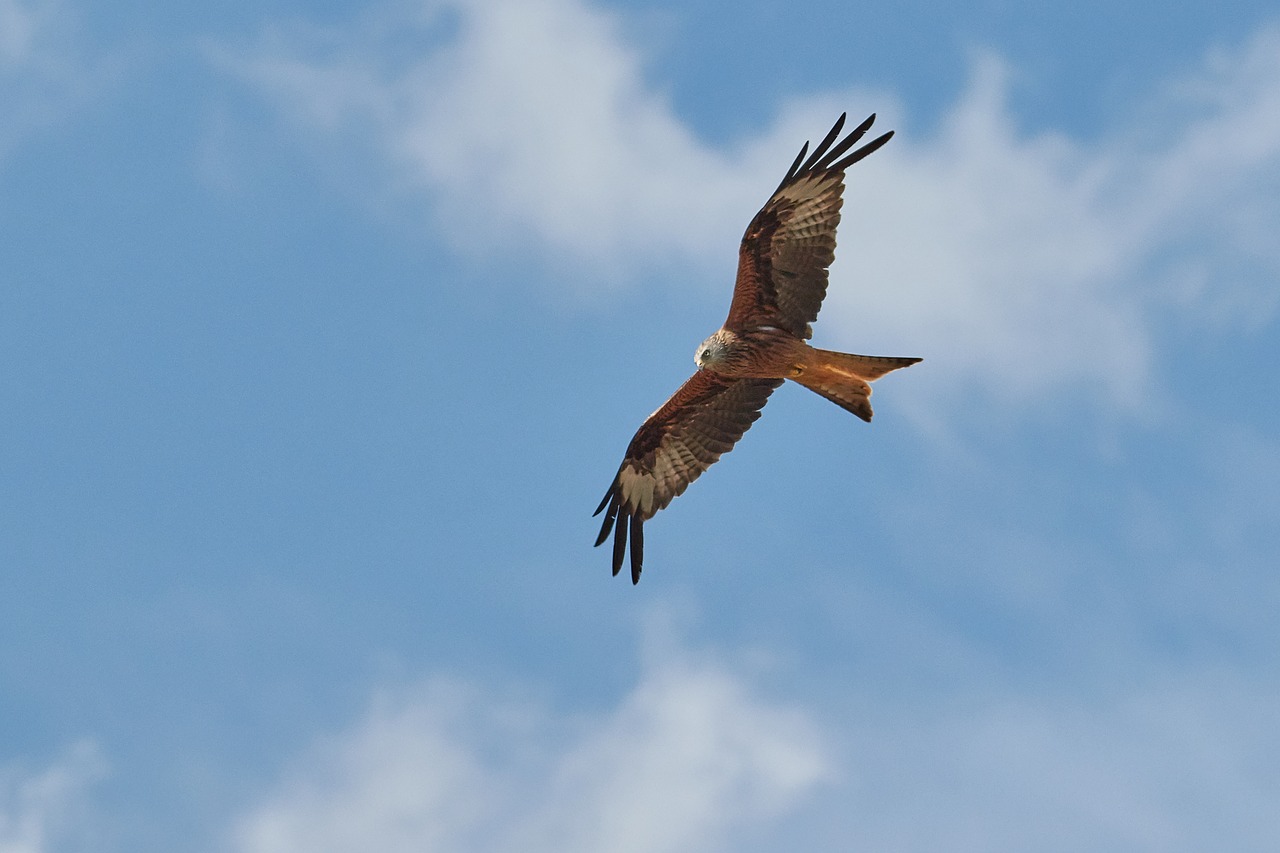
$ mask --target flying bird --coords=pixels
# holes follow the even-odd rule
[[[833,260],[846,169],[884,145],[893,135],[891,131],[848,153],[874,123],[874,114],[837,142],[847,117],[844,113],[806,160],[807,141],[768,202],[749,223],[740,246],[737,278],[728,316],[722,327],[699,346],[695,354],[696,372],[640,427],[627,448],[619,470],[594,515],[606,512],[595,546],[604,543],[613,530],[612,572],[616,576],[624,563],[629,537],[631,580],[638,584],[643,562],[643,526],[738,441],[757,418],[771,393],[790,378],[868,422],[872,417],[870,381],[922,359],[855,355],[813,348],[807,343],[828,286],[828,268]]]

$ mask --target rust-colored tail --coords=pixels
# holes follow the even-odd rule
[[[799,374],[790,378],[868,422],[872,419],[873,411],[869,401],[872,390],[869,383],[894,370],[920,362],[919,358],[878,357],[850,354],[810,348],[809,357],[803,365],[799,365]]]

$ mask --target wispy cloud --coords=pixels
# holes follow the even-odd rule
[[[818,335],[848,346],[933,356],[928,373],[940,387],[984,392],[991,400],[1020,401],[1088,385],[1119,408],[1140,406],[1148,391],[1156,316],[1171,309],[1215,326],[1258,325],[1275,315],[1280,255],[1270,227],[1280,214],[1275,176],[1280,169],[1280,31],[1266,31],[1235,52],[1220,52],[1152,98],[1131,123],[1101,131],[1091,143],[1060,133],[1022,132],[1006,100],[1008,74],[998,57],[979,57],[967,89],[933,132],[903,134],[852,175],[829,309]],[[532,242],[602,266],[653,265],[654,259],[721,262],[801,140],[821,135],[838,109],[880,108],[889,127],[903,111],[891,96],[866,92],[832,93],[782,106],[779,122],[756,137],[720,149],[699,139],[646,76],[644,56],[624,39],[617,15],[577,0],[452,0],[427,5],[415,20],[382,21],[309,41],[294,33],[250,53],[219,52],[222,63],[269,94],[307,131],[363,140],[398,176],[434,199],[438,227],[461,247],[523,251]]]
[[[850,730],[853,789],[840,792],[848,806],[843,825],[847,847],[858,849],[990,851],[1103,849],[1192,851],[1218,847],[1262,851],[1274,844],[1280,825],[1271,804],[1280,793],[1280,774],[1274,769],[1280,742],[1267,720],[1277,697],[1275,684],[1260,685],[1226,672],[1205,672],[1124,687],[1105,697],[1027,696],[1014,700],[942,702],[930,710],[914,707],[891,716],[877,699],[869,703],[868,719]]]
[[[76,19],[73,11],[57,0],[0,0],[0,114],[5,118],[0,124],[0,156],[4,155],[33,130],[59,117],[92,86],[92,76],[85,70],[83,58],[75,44]]]
[[[667,851],[712,849],[789,811],[828,773],[820,736],[805,712],[761,697],[745,675],[725,663],[686,653],[669,644],[650,658],[635,688],[612,709],[593,714],[558,714],[538,702],[466,684],[435,680],[415,690],[384,693],[358,725],[317,745],[267,798],[238,823],[235,846],[245,853],[470,850],[575,851]]]
[[[0,67],[8,68],[25,62],[31,54],[37,28],[36,12],[15,0],[0,0]]]
[[[73,840],[83,840],[87,827],[83,812],[88,788],[105,774],[105,763],[98,750],[92,743],[84,742],[74,746],[60,759],[44,769],[34,772],[18,766],[0,767],[0,851],[7,853],[51,853]]]

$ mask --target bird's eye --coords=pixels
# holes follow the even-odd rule
[[[701,359],[705,360],[709,358],[710,354],[710,349],[704,349],[701,354]]]

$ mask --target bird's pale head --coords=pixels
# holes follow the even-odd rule
[[[698,348],[695,354],[695,363],[699,369],[717,370],[726,364],[729,354],[735,342],[733,334],[722,328],[703,342]]]

